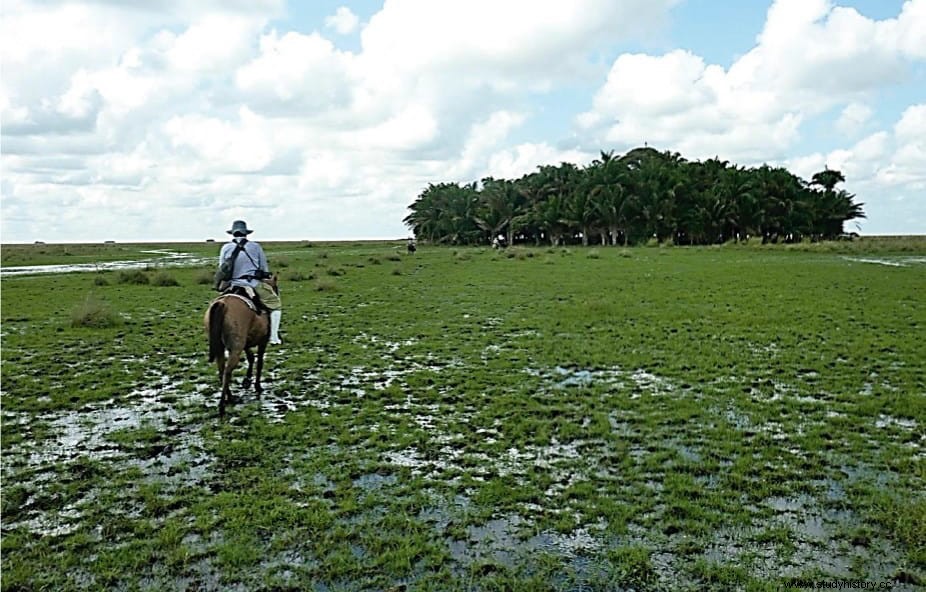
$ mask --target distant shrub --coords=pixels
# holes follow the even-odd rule
[[[108,304],[91,293],[87,296],[85,300],[79,304],[73,309],[71,317],[71,327],[99,328],[104,328],[116,326],[120,323],[120,318],[111,308]]]
[[[596,249],[591,249],[587,254],[587,258],[592,259],[599,259],[601,255],[600,256],[600,252]]]
[[[318,291],[337,291],[337,284],[334,280],[326,278],[322,278],[317,280],[315,284],[315,289]]]
[[[329,255],[328,252],[324,252],[319,253],[319,258],[323,259],[327,259]]]
[[[287,273],[285,277],[286,280],[289,281],[299,282],[314,279],[314,274],[307,274],[301,271],[295,270]]]
[[[515,251],[509,250],[505,252],[505,257],[509,259],[511,259],[515,257],[516,255]]]
[[[393,268],[391,274],[397,276],[402,275],[402,272],[400,268],[396,267],[397,268]]]
[[[630,250],[626,248],[622,248],[619,252],[619,256],[625,258],[630,258],[632,255]]]
[[[275,260],[270,264],[271,268],[285,268],[289,267],[289,263],[288,259],[282,258]]]
[[[381,264],[381,260],[379,258],[375,257],[369,257],[368,262],[374,265],[379,265]]]
[[[399,262],[402,261],[402,257],[398,254],[394,253],[386,257],[387,260],[395,262]]]
[[[164,271],[158,271],[151,279],[151,283],[155,286],[161,287],[180,286],[179,282],[171,275]]]
[[[146,285],[150,283],[149,277],[144,271],[137,269],[125,270],[120,272],[118,279],[119,283],[125,284]]]
[[[660,244],[658,238],[654,237],[650,237],[646,242],[645,245],[648,247],[658,247]]]
[[[327,275],[335,277],[341,276],[345,274],[345,272],[341,269],[333,267],[328,267],[326,270]]]
[[[105,276],[101,275],[97,275],[94,279],[94,285],[99,286],[104,286],[109,285],[109,282]]]
[[[197,272],[194,278],[195,283],[201,285],[211,285],[214,280],[214,272],[204,269]]]

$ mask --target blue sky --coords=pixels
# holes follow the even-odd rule
[[[519,176],[547,163],[591,161],[600,149],[622,152],[643,143],[696,160],[717,156],[744,165],[779,164],[806,178],[826,166],[841,169],[869,215],[859,225],[866,234],[924,233],[926,223],[926,0],[788,0],[737,2],[706,0],[447,1],[407,0],[380,2],[245,2],[164,0],[141,8],[120,3],[11,0],[2,4],[0,106],[2,163],[0,237],[3,242],[135,240],[194,240],[221,235],[232,219],[243,218],[266,240],[405,237],[406,207],[429,182]]]

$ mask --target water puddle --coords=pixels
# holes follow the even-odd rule
[[[177,252],[165,249],[140,251],[146,254],[157,255],[157,257],[131,261],[114,261],[87,263],[2,267],[0,271],[0,277],[11,276],[62,273],[111,271],[133,269],[143,269],[149,266],[166,267],[203,265],[212,263],[213,259],[200,257],[187,253]]]
[[[643,369],[629,371],[616,367],[600,369],[586,369],[557,366],[550,370],[542,370],[530,369],[524,371],[530,375],[539,377],[545,381],[548,389],[557,390],[565,390],[581,387],[589,387],[599,384],[615,389],[631,391],[630,398],[634,399],[639,398],[642,394],[659,395],[673,391],[674,387],[669,380],[665,379]]]
[[[545,530],[534,534],[533,522],[517,514],[509,514],[491,519],[482,524],[466,526],[465,538],[448,540],[450,555],[456,563],[464,569],[476,564],[495,564],[507,567],[514,567],[520,562],[539,553],[564,557],[574,564],[581,554],[599,551],[604,546],[600,534],[607,525],[602,521],[590,526],[579,527],[567,533]],[[432,509],[423,515],[430,520],[449,522],[453,513],[448,513],[446,509],[436,510]]]
[[[908,256],[901,256],[897,257],[881,257],[877,258],[871,257],[844,257],[844,259],[855,262],[867,263],[883,265],[893,267],[906,267],[926,264],[926,257]]]
[[[898,418],[881,414],[880,413],[878,420],[875,421],[875,427],[879,429],[889,427],[896,427],[904,430],[913,431],[917,429],[917,422],[912,419]]]
[[[141,482],[157,483],[169,490],[205,480],[210,473],[211,459],[206,455],[199,431],[201,425],[186,423],[189,408],[203,407],[210,386],[171,382],[167,376],[151,380],[156,386],[129,392],[123,397],[90,403],[78,410],[47,412],[34,415],[4,411],[4,423],[14,425],[25,437],[18,445],[4,449],[2,470],[4,483],[15,483],[32,494],[15,512],[13,520],[4,520],[4,529],[23,528],[42,536],[60,536],[69,534],[80,527],[85,507],[92,507],[95,496],[88,493],[81,502],[59,509],[36,506],[35,500],[43,496],[47,488],[54,486],[64,470],[105,460],[111,467],[141,470]]]

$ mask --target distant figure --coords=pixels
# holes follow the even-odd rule
[[[492,245],[493,249],[504,249],[507,245],[507,240],[505,236],[499,233],[493,240]]]
[[[407,251],[410,255],[411,254],[415,253],[417,249],[415,240],[413,238],[409,238],[407,241]]]
[[[265,254],[259,243],[248,241],[246,236],[252,232],[243,220],[236,220],[227,232],[233,235],[232,239],[221,248],[219,259],[219,266],[238,252],[234,259],[230,283],[232,288],[241,288],[253,298],[254,292],[264,307],[270,311],[270,334],[269,343],[277,345],[282,343],[279,334],[282,306],[278,291],[270,283],[263,281],[272,277]]]

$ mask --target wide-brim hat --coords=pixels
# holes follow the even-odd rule
[[[231,230],[225,231],[229,234],[236,235],[234,234],[242,233],[246,235],[251,234],[253,230],[248,229],[245,221],[241,220],[235,220],[232,225]]]

